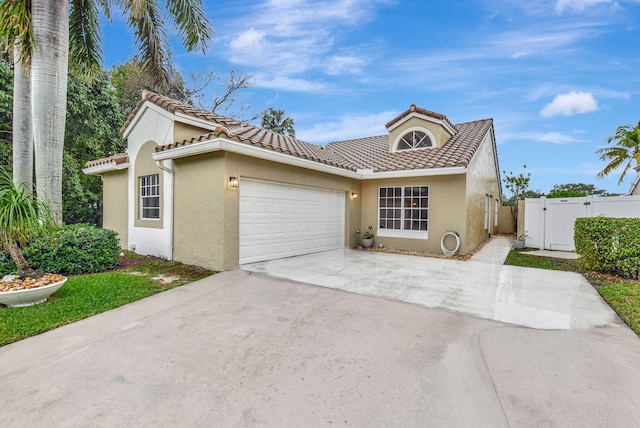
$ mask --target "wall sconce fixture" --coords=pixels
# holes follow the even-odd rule
[[[237,177],[235,177],[231,176],[230,178],[229,176],[229,187],[233,187],[235,188],[239,187],[239,181]]]
[[[352,199],[357,199],[358,197],[358,196],[357,192],[352,192],[351,195]]]

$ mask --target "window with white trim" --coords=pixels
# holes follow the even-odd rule
[[[490,195],[486,194],[485,197],[484,216],[484,229],[488,229],[489,227],[489,215],[490,199]]]
[[[160,195],[159,174],[154,175],[144,176],[140,177],[140,219],[160,219]]]
[[[433,144],[430,137],[425,132],[418,130],[410,130],[401,137],[397,144],[396,150],[409,150],[421,148],[431,147]]]
[[[404,231],[409,232],[404,236],[410,236],[413,232],[425,234],[428,230],[429,186],[404,186],[400,187],[379,187],[379,229],[378,233],[385,236],[384,231]],[[386,234],[386,236],[394,236],[391,234]]]
[[[494,221],[494,225],[497,228],[498,224],[499,212],[499,200],[497,199],[495,199],[495,206]],[[497,233],[497,229],[496,230]]]

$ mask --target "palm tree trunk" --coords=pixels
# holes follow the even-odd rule
[[[35,45],[32,53],[31,76],[32,91],[31,108],[32,113],[35,156],[36,186],[38,197],[48,204],[57,223],[62,224],[62,164],[66,110],[69,35],[68,0],[31,0],[32,23]]]
[[[21,277],[30,277],[32,278],[37,277],[37,272],[33,270],[25,259],[22,253],[15,243],[10,241],[0,229],[0,239],[4,248],[8,252],[15,264],[17,268],[18,274]]]
[[[33,187],[33,136],[31,116],[31,86],[27,66],[23,65],[20,59],[20,46],[17,42],[14,46],[14,79],[13,102],[13,154],[12,158],[13,168],[13,179],[16,184],[25,184],[29,193]]]

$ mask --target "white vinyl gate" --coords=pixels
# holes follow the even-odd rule
[[[593,196],[584,197],[548,199],[544,197],[525,200],[524,227],[525,232],[528,236],[526,246],[531,247],[551,250],[576,251],[573,238],[575,219],[582,217],[591,217],[600,216],[620,218],[625,217],[640,217],[640,196],[591,197]]]
[[[244,179],[240,183],[239,241],[239,262],[242,264],[344,248],[345,192]]]

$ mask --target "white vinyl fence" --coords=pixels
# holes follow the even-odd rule
[[[597,197],[587,196],[583,197],[548,199],[544,197],[525,200],[524,225],[525,232],[528,236],[526,244],[529,247],[552,250],[575,251],[575,247],[573,239],[575,219],[581,217],[594,217],[599,216],[619,218],[628,217],[640,218],[640,196],[625,196]]]

